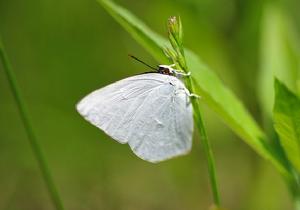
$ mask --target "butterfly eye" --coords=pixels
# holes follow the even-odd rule
[[[159,69],[158,69],[160,73],[164,73],[165,68],[161,66],[159,66]]]
[[[170,75],[170,71],[169,68],[164,67],[160,66],[159,69],[159,73],[163,74]]]

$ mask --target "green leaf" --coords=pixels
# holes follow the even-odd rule
[[[187,65],[192,74],[192,80],[198,94],[202,96],[202,100],[220,116],[226,123],[230,127],[258,153],[263,157],[271,161],[280,172],[287,177],[290,175],[285,165],[275,153],[271,149],[267,144],[265,135],[257,124],[242,104],[230,90],[226,87],[224,85],[214,72],[209,69],[194,53],[189,50],[185,50],[186,54]],[[168,41],[152,31],[141,21],[127,10],[108,0],[97,0],[131,35],[161,63],[166,63],[166,57],[164,54],[163,50],[166,46],[170,47]]]
[[[299,80],[300,72],[300,49],[298,41],[297,43],[295,32],[286,14],[282,11],[276,5],[272,4],[273,5],[267,5],[264,11],[261,26],[261,56],[260,77],[259,75],[260,82],[258,90],[261,104],[265,115],[269,117],[272,116],[272,110],[274,102],[274,98],[273,77],[279,78],[279,79],[292,90],[299,92],[300,84]]]
[[[280,141],[286,153],[288,158],[295,168],[300,172],[300,99],[292,92],[282,83],[276,79],[275,82],[275,103],[273,112],[274,118],[274,125],[277,132],[280,137]]]

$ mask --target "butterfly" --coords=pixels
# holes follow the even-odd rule
[[[159,65],[157,69],[152,67],[155,71],[129,77],[116,82],[90,93],[79,102],[76,107],[79,113],[88,121],[95,126],[102,130],[108,135],[120,143],[129,145],[132,151],[139,157],[144,160],[155,163],[188,153],[191,149],[192,143],[193,127],[193,110],[190,99],[191,94],[180,79],[182,76],[190,76],[172,68],[175,65]],[[132,56],[136,60],[141,61]]]

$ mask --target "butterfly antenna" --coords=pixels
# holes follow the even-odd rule
[[[157,68],[155,68],[151,66],[143,61],[134,56],[129,54],[128,56],[141,63],[154,70],[157,71]]]

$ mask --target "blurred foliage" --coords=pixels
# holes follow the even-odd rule
[[[261,68],[260,77],[260,86],[258,95],[259,95],[263,111],[267,117],[271,116],[272,109],[274,102],[274,89],[273,85],[274,81],[274,77],[276,77],[285,83],[288,87],[296,92],[300,93],[300,47],[299,42],[300,38],[295,33],[293,25],[286,14],[276,5],[267,5],[264,10],[261,25],[261,61],[260,70]]]
[[[95,1],[70,1],[44,0],[40,1],[0,0],[0,30],[28,107],[34,126],[67,209],[90,209],[129,210],[178,209],[208,209],[211,203],[207,173],[204,157],[198,141],[194,141],[194,146],[190,155],[155,165],[140,160],[132,154],[127,146],[118,144],[97,129],[85,122],[75,111],[75,105],[82,96],[95,89],[125,77],[146,71],[144,67],[134,63],[127,56],[128,52],[136,55],[149,63],[157,64]],[[166,21],[169,16],[179,14],[182,18],[185,35],[183,44],[197,53],[242,100],[253,116],[262,124],[262,111],[259,107],[257,84],[260,70],[261,20],[265,1],[253,0],[192,0],[138,1],[118,0],[117,2],[129,9],[154,29],[166,37]],[[223,203],[226,209],[270,209],[275,210],[292,209],[287,189],[275,170],[266,165],[258,156],[235,136],[208,108],[203,106],[209,137],[212,141],[216,159]],[[1,65],[0,74],[0,209],[53,209],[35,160],[29,146]],[[300,24],[299,0],[276,1],[281,9],[288,12],[289,19],[293,22],[293,30],[298,32]],[[272,0],[268,4],[275,4]]]

